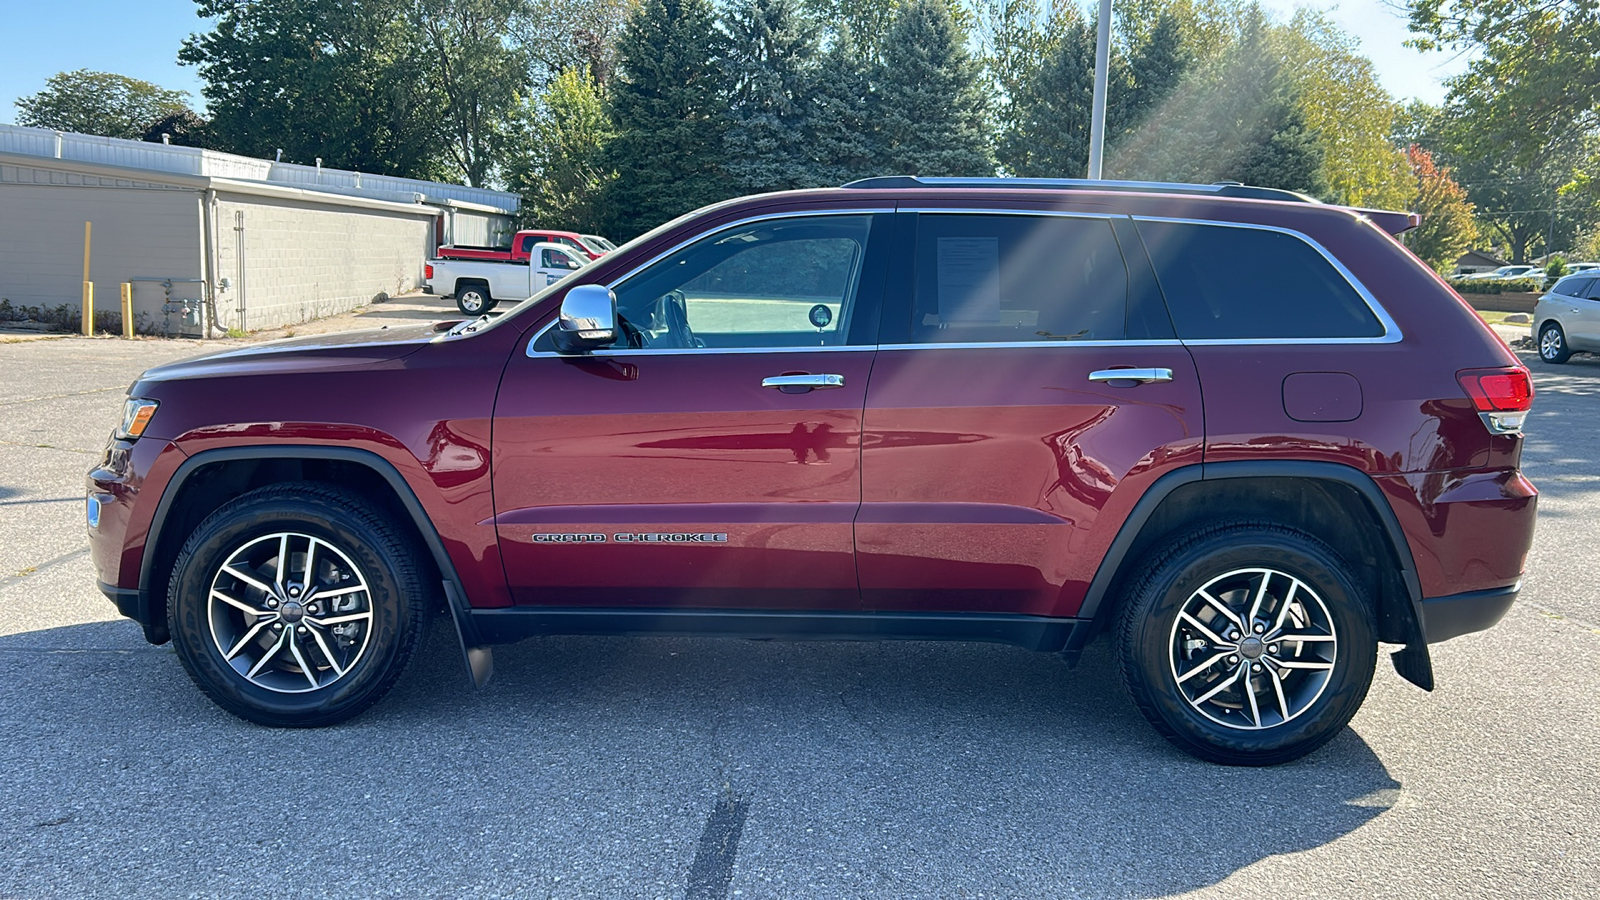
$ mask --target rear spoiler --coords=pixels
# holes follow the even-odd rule
[[[1420,225],[1421,221],[1421,214],[1413,212],[1392,211],[1358,208],[1351,208],[1351,211],[1371,221],[1380,228],[1395,237]]]

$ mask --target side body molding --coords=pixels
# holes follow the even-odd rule
[[[183,462],[166,485],[155,512],[141,563],[139,591],[142,605],[147,606],[151,588],[150,579],[156,552],[171,505],[190,476],[205,465],[244,460],[281,459],[325,459],[352,463],[371,469],[384,479],[410,517],[442,576],[444,597],[459,639],[468,673],[475,687],[481,688],[491,677],[493,669],[491,650],[483,642],[466,607],[466,596],[453,562],[447,553],[436,529],[411,487],[391,462],[370,451],[353,448],[307,445],[273,445],[214,449],[198,453]]]
[[[1076,630],[1064,652],[1073,662],[1091,636],[1111,623],[1107,619],[1115,605],[1105,603],[1123,564],[1147,523],[1170,495],[1183,486],[1198,482],[1234,479],[1286,478],[1337,483],[1357,492],[1382,527],[1405,595],[1401,597],[1374,596],[1381,625],[1387,616],[1405,637],[1403,649],[1392,654],[1392,661],[1401,676],[1424,690],[1432,690],[1435,682],[1423,629],[1422,591],[1410,547],[1397,517],[1376,483],[1365,472],[1338,463],[1291,460],[1248,460],[1205,463],[1179,468],[1157,479],[1137,502],[1106,553],[1086,593],[1079,616],[1094,622],[1096,627]]]

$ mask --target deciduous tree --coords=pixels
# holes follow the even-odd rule
[[[1452,271],[1458,258],[1473,247],[1477,240],[1477,230],[1473,217],[1473,209],[1464,190],[1453,180],[1449,169],[1437,166],[1429,152],[1414,143],[1405,151],[1411,173],[1413,191],[1408,207],[1421,215],[1420,225],[1405,235],[1406,242],[1417,256],[1442,274]]]
[[[152,83],[117,74],[80,69],[56,74],[48,79],[43,90],[17,100],[18,123],[25,126],[136,140],[140,139],[151,125],[168,116],[188,110],[188,93],[164,89]]]
[[[282,0],[268,4],[240,4],[227,0],[196,0],[200,16],[217,20],[212,30],[186,39],[178,59],[199,68],[213,135],[222,149],[271,159],[279,149],[287,161],[309,164],[318,156],[331,166],[404,176],[427,177],[435,173],[434,163],[441,150],[440,107],[423,73],[430,61],[405,21],[403,0]]]
[[[510,157],[507,166],[507,187],[523,196],[521,212],[525,224],[590,233],[600,232],[605,225],[601,198],[612,174],[601,163],[605,144],[612,136],[610,119],[606,116],[601,88],[584,68],[571,68],[557,75],[543,93],[525,105],[518,144],[522,150]]]

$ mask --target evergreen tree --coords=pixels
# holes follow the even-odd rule
[[[1134,44],[1127,55],[1126,78],[1111,80],[1108,86],[1108,143],[1113,145],[1126,135],[1138,129],[1176,90],[1193,61],[1180,20],[1170,8],[1163,10],[1148,35]]]
[[[726,17],[728,95],[731,101],[730,126],[725,139],[725,169],[739,192],[761,192],[817,185],[808,142],[813,109],[812,87],[816,77],[818,27],[803,18],[794,0],[745,0]]]
[[[1096,27],[1082,18],[1073,7],[1067,5],[1057,17],[1055,40],[1037,69],[1022,77],[1011,104],[1010,120],[999,139],[997,153],[1008,174],[1021,177],[1084,177],[1087,167],[1095,67]],[[1112,67],[1109,83],[1116,86],[1123,82],[1121,65]]]
[[[1323,144],[1307,126],[1296,86],[1272,43],[1265,15],[1258,6],[1249,8],[1237,40],[1193,77],[1183,80],[1160,116],[1151,118],[1108,159],[1108,168],[1121,178],[1207,183],[1222,180],[1235,180],[1260,186],[1283,188],[1318,195],[1326,191]]]
[[[884,42],[883,62],[876,72],[878,111],[884,168],[897,173],[933,176],[979,176],[993,174],[994,164],[986,102],[978,67],[965,50],[963,36],[959,33],[943,0],[912,0],[902,7]]]
[[[888,173],[881,162],[874,112],[875,104],[869,68],[857,51],[852,32],[846,27],[839,30],[832,49],[822,54],[812,92],[813,111],[809,118],[807,143],[811,152],[811,174],[806,181],[816,185],[840,185],[852,180]]]
[[[618,174],[606,193],[610,236],[626,240],[681,214],[737,193],[721,170],[723,143],[728,124],[719,66],[722,53],[709,0],[646,0],[633,16],[618,43],[618,72],[610,91],[610,115],[617,134],[603,153],[603,167]]]

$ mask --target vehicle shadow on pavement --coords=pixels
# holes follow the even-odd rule
[[[1229,769],[1192,760],[1160,740],[1124,697],[1107,647],[1092,646],[1076,670],[1051,655],[987,645],[919,643],[798,643],[652,638],[544,638],[496,649],[496,679],[481,693],[468,687],[448,623],[437,623],[418,661],[384,702],[349,724],[323,730],[277,730],[248,725],[216,709],[191,685],[169,647],[148,647],[131,624],[109,621],[0,638],[0,682],[9,687],[0,740],[0,767],[33,776],[13,783],[0,801],[0,836],[12,850],[12,867],[0,873],[0,895],[30,895],[69,884],[74,894],[228,893],[231,888],[293,888],[296,893],[605,896],[680,896],[709,811],[723,798],[738,798],[747,810],[731,883],[747,897],[1157,896],[1209,886],[1264,858],[1317,848],[1356,830],[1390,807],[1400,788],[1362,739],[1350,729],[1308,759],[1269,769]]]

